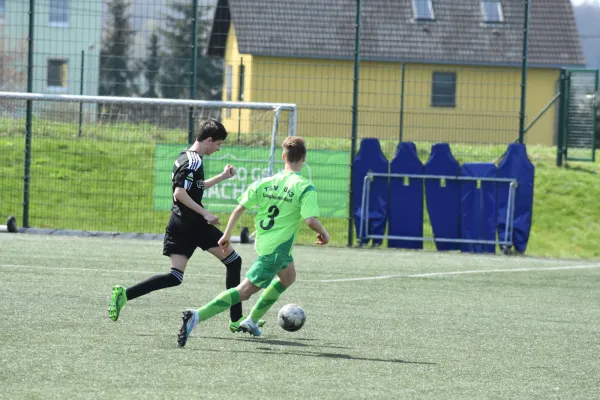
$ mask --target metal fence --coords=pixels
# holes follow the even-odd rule
[[[447,60],[429,64],[416,60],[396,61],[372,54],[374,16],[386,23],[385,16],[368,1],[324,2],[292,1],[186,0],[4,0],[0,15],[0,91],[79,95],[290,103],[298,106],[297,134],[305,137],[311,150],[330,158],[329,181],[324,180],[318,190],[324,194],[351,189],[349,179],[352,158],[363,137],[377,137],[390,160],[399,141],[415,141],[422,159],[426,159],[432,142],[450,142],[459,161],[493,161],[503,154],[507,144],[518,139],[525,115],[524,87],[527,58],[527,0],[507,2],[504,13],[520,36],[511,39],[510,57],[520,61],[508,63],[500,56],[488,62],[475,53],[472,63]],[[0,177],[14,184],[8,196],[4,190],[0,213],[12,212],[22,192],[24,154],[22,146],[26,126],[31,129],[33,142],[32,163],[48,185],[65,180],[70,194],[68,201],[92,204],[99,198],[85,187],[99,187],[107,180],[123,188],[116,195],[128,196],[126,176],[108,178],[106,173],[77,179],[77,168],[100,170],[122,163],[124,170],[141,158],[150,163],[159,144],[185,145],[193,136],[194,123],[204,115],[195,110],[173,112],[169,109],[101,106],[44,103],[30,104],[5,102],[0,105]],[[105,215],[90,223],[71,223],[66,214],[55,214],[51,205],[40,215],[34,206],[32,224],[40,226],[100,230],[155,231],[162,225],[152,213],[123,225],[104,223],[113,219],[108,202]],[[415,41],[423,55],[445,45],[432,42],[426,14],[436,10],[421,7],[425,4],[447,10],[447,3],[406,0],[396,8],[420,29],[419,35],[410,38],[391,35],[377,43],[383,53]],[[270,146],[260,128],[246,122],[262,119],[248,111],[223,109],[215,112],[232,134],[230,144],[259,149]],[[328,222],[337,234],[337,244],[352,242],[348,235],[348,195]],[[279,22],[278,36],[259,36],[267,30],[265,15],[275,16],[293,13],[291,21]],[[554,94],[554,85],[527,106],[527,112],[534,115]],[[457,20],[472,18],[474,12],[490,17],[489,10],[478,6],[453,11]],[[550,115],[538,122],[540,133],[554,129],[555,120]],[[306,31],[321,31],[321,42],[297,33],[302,20]],[[539,79],[558,80],[558,71],[542,71]],[[152,185],[154,177],[142,175],[136,185]],[[338,38],[336,47],[327,41],[329,36]],[[303,49],[314,49],[315,54],[302,54]],[[334,22],[323,19],[341,15]],[[52,195],[43,200],[53,205]]]
[[[0,215],[14,215],[27,226],[40,228],[122,232],[161,232],[173,205],[171,175],[173,164],[187,141],[188,115],[191,109],[194,121],[219,116],[225,110],[241,112],[245,135],[237,140],[234,135],[231,145],[214,155],[204,164],[207,177],[218,175],[227,163],[235,164],[237,171],[235,178],[216,185],[205,191],[204,202],[212,212],[230,213],[236,205],[236,198],[244,192],[251,182],[282,168],[278,145],[288,135],[295,135],[295,105],[277,104],[129,98],[125,97],[71,96],[0,92],[0,136],[2,189],[0,193]],[[29,129],[25,130],[18,118],[10,118],[11,113],[26,113],[27,101],[32,102],[34,118]],[[323,169],[315,159],[307,173],[314,180],[324,179],[317,171]],[[135,109],[144,122],[127,122],[130,109]],[[331,202],[324,195],[323,204],[325,213],[334,211]],[[267,146],[247,148],[253,142],[265,142]],[[111,118],[97,119],[99,108]],[[171,122],[167,129],[161,122],[165,117]],[[347,190],[340,195],[345,199]]]

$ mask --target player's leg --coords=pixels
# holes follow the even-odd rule
[[[212,247],[206,250],[218,259],[225,265],[226,269],[226,278],[225,276],[226,289],[236,288],[241,282],[242,257],[230,246],[224,250],[219,247]],[[239,303],[231,307],[230,312],[230,321],[235,322],[242,318],[242,304]]]
[[[240,284],[241,278],[242,257],[229,245],[228,247],[224,249],[217,247],[210,248],[206,250],[220,260],[226,266],[226,289],[236,288]],[[241,332],[240,325],[245,318],[242,309],[242,304],[241,302],[234,305],[230,308],[230,315],[229,327],[232,333]],[[261,327],[265,325],[265,320],[259,320],[257,324]],[[219,239],[222,236],[221,232],[217,228],[213,228],[220,233]]]
[[[129,287],[125,288],[119,285],[113,287],[109,304],[109,316],[113,321],[117,321],[121,310],[126,302],[145,295],[153,291],[181,285],[185,268],[188,259],[185,255],[171,254],[171,268],[169,273],[154,275],[143,281]]]
[[[285,268],[291,266],[292,273],[284,275],[289,287],[295,278],[295,270],[293,264],[293,259],[287,254],[274,253],[266,256],[260,256],[252,267],[247,273],[247,277],[254,285],[265,289],[265,290],[251,311],[250,316],[243,321],[240,325],[240,329],[255,336],[260,336],[262,332],[260,328],[259,322],[266,312],[277,300],[286,287],[282,285],[280,281],[275,278],[280,271]]]
[[[234,305],[249,298],[253,294],[261,289],[253,284],[247,278],[235,288],[229,289],[219,294],[211,301],[197,310],[187,310],[183,312],[182,323],[178,336],[178,343],[180,347],[185,346],[191,332],[199,322],[203,322],[229,309]]]
[[[294,262],[290,261],[287,265],[278,272],[277,277],[273,279],[257,301],[250,314],[250,317],[253,322],[258,320],[264,316],[267,312],[279,298],[284,291],[295,282],[296,276],[296,272]]]
[[[269,284],[281,269],[281,265],[277,265],[278,257],[277,253],[266,256],[259,256],[246,275],[246,278],[235,288],[229,289],[221,293],[210,302],[204,306],[197,310],[187,310],[183,312],[183,322],[178,335],[178,343],[180,347],[184,347],[193,328],[201,321],[205,321],[226,310],[236,303],[247,299],[262,288],[267,288]],[[241,322],[240,329],[253,335],[258,336],[262,333],[256,322],[248,317]]]
[[[171,220],[166,230],[163,247],[163,254],[170,257],[171,268],[168,273],[155,275],[147,279],[132,286],[125,288],[119,285],[113,287],[109,304],[109,316],[113,321],[117,321],[121,310],[126,302],[145,295],[153,291],[181,285],[185,269],[188,261],[196,248],[195,244],[186,240],[187,235],[179,229]]]
[[[218,240],[222,237],[223,233],[216,227],[212,225],[206,225],[202,230],[202,235],[198,235],[198,246],[204,250],[209,252],[223,263],[226,268],[226,289],[236,288],[240,283],[241,277],[242,257],[230,246],[222,250],[218,245]],[[230,308],[230,317],[229,328],[234,333],[240,331],[239,325],[245,317],[243,315],[241,302],[234,305]],[[264,321],[260,321],[259,324],[264,326]]]
[[[127,299],[130,300],[143,296],[151,292],[180,285],[182,283],[184,273],[189,257],[187,254],[169,254],[171,267],[169,272],[164,274],[158,274],[151,277],[146,280],[127,288],[126,293]]]
[[[250,298],[252,294],[257,292],[261,289],[253,284],[246,278],[236,288],[232,288],[220,293],[213,300],[202,307],[198,311],[199,321],[205,321],[222,312],[230,308],[234,305],[244,301]]]

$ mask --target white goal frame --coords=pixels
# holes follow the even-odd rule
[[[272,133],[270,147],[269,170],[269,176],[273,174],[275,161],[274,158],[278,130],[281,111],[290,111],[290,117],[288,123],[288,132],[290,136],[296,136],[297,122],[297,105],[292,103],[243,102],[219,101],[192,100],[174,99],[162,99],[123,97],[101,96],[71,95],[43,94],[35,93],[0,92],[0,100],[42,101],[51,102],[88,103],[117,104],[156,105],[179,106],[183,106],[214,109],[230,109],[263,110],[274,112]]]
[[[359,228],[359,239],[375,239],[425,241],[455,243],[487,244],[491,244],[509,247],[513,247],[514,215],[516,188],[518,183],[517,179],[507,178],[471,177],[460,176],[415,174],[389,173],[377,173],[369,172],[365,175],[361,203],[361,224]],[[395,179],[402,178],[417,179],[439,179],[461,181],[476,181],[500,183],[509,183],[509,191],[507,199],[508,203],[506,216],[505,241],[497,240],[457,239],[452,238],[426,237],[401,236],[387,235],[374,235],[369,233],[369,224],[370,188],[373,178],[386,178]]]

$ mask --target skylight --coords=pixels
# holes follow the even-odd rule
[[[433,20],[434,18],[433,8],[431,0],[413,0],[412,3],[413,3],[414,19],[419,20]]]
[[[504,22],[504,17],[503,12],[502,5],[500,0],[482,0],[481,4],[481,8],[483,16],[483,22],[496,23]]]

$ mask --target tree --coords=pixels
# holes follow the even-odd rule
[[[163,55],[164,61],[160,78],[160,87],[163,96],[167,98],[190,98],[190,87],[192,76],[192,66],[191,57],[193,49],[192,37],[193,23],[193,8],[190,1],[176,0],[169,5],[170,9],[166,15],[166,27],[160,30],[164,46],[167,50]],[[196,88],[195,98],[210,100],[220,99],[220,92],[222,85],[223,68],[221,63],[206,57],[203,53],[204,49],[202,43],[206,43],[209,32],[209,24],[199,11],[197,16],[197,41],[198,45],[196,63]]]
[[[154,98],[159,97],[158,91],[159,77],[161,66],[161,60],[159,56],[160,51],[159,36],[153,32],[149,39],[149,42],[147,50],[148,54],[146,58],[142,63],[146,87],[143,97]]]
[[[137,89],[135,81],[138,74],[130,57],[131,51],[134,41],[135,31],[131,29],[130,17],[128,10],[131,4],[128,0],[111,0],[107,3],[109,16],[105,28],[105,33],[100,56],[100,77],[99,94],[111,96],[131,96],[137,94]]]
[[[0,36],[0,91],[19,91],[23,92],[27,90],[27,65],[26,54],[27,56],[28,43],[26,39],[20,40],[15,49],[5,48],[5,41],[8,40]],[[4,27],[0,24],[0,33]]]
[[[574,7],[574,12],[579,33],[583,52],[586,60],[587,68],[596,69],[600,68],[600,29],[598,23],[600,19],[600,2],[586,2]]]

